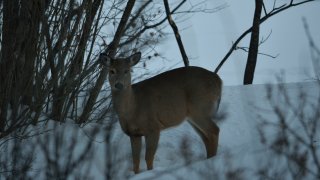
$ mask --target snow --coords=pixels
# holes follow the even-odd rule
[[[292,101],[298,104],[301,92],[305,92],[309,100],[307,101],[320,104],[319,99],[320,86],[318,81],[310,81],[308,82],[267,85],[225,86],[223,92],[219,113],[226,114],[225,119],[218,122],[220,129],[220,136],[217,156],[207,159],[204,145],[199,137],[189,124],[185,122],[176,127],[165,130],[161,133],[159,145],[154,162],[154,170],[147,171],[144,159],[144,146],[142,149],[140,167],[142,172],[136,175],[132,173],[131,160],[131,149],[129,139],[121,130],[117,121],[110,133],[110,143],[106,140],[107,130],[105,126],[90,124],[81,129],[72,122],[67,122],[62,124],[50,121],[42,126],[46,130],[54,129],[48,133],[45,133],[37,137],[28,139],[23,143],[27,144],[31,141],[39,142],[41,141],[51,149],[51,159],[59,158],[59,166],[64,170],[69,153],[74,160],[84,152],[87,143],[93,142],[92,156],[90,161],[83,163],[75,172],[79,176],[85,175],[89,178],[94,179],[105,179],[107,160],[110,166],[109,172],[114,179],[130,179],[134,180],[147,179],[212,179],[216,178],[221,179],[227,179],[226,176],[232,177],[232,172],[238,174],[245,179],[252,179],[258,169],[267,164],[268,160],[273,158],[268,155],[269,150],[261,141],[260,135],[257,127],[261,124],[262,120],[276,121],[277,117],[273,111],[272,103],[268,99],[269,90],[273,89],[275,102],[283,108],[285,104],[282,100],[280,92],[281,88],[285,90]],[[36,160],[31,173],[41,173],[37,178],[44,179],[44,173],[48,168],[44,162],[46,158],[42,148],[38,147],[34,150],[36,153]],[[271,129],[266,132],[267,139],[272,140],[277,132]],[[319,132],[315,138],[315,146],[320,147],[319,142],[320,137]],[[59,156],[55,156],[55,151],[56,147],[62,148]],[[311,116],[313,112],[307,108],[304,111]],[[61,141],[54,140],[59,134],[62,137]],[[78,141],[74,146],[71,145],[74,139]],[[293,119],[291,125],[298,127]],[[81,170],[89,168],[89,171]],[[319,157],[319,148],[317,151]]]
[[[186,123],[174,129],[162,134],[162,143],[166,143],[166,147],[159,148],[155,162],[156,166],[155,170],[142,173],[132,177],[133,180],[144,179],[172,179],[214,179],[211,177],[222,177],[216,174],[229,170],[223,168],[235,168],[252,170],[261,163],[266,162],[267,149],[260,141],[260,137],[256,127],[261,121],[260,116],[270,120],[275,119],[275,115],[270,111],[272,108],[267,97],[267,89],[266,85],[252,85],[248,86],[230,86],[224,87],[220,111],[227,111],[227,115],[225,120],[219,124],[221,130],[219,144],[218,155],[210,159],[205,159],[205,150],[199,138],[196,138],[196,133],[191,133],[192,129]],[[164,158],[165,150],[172,154],[173,148],[178,152],[177,142],[181,141],[186,135],[190,140],[193,156],[197,157],[191,164],[181,167],[176,167],[177,162],[174,160],[168,163]],[[319,82],[306,82],[302,83],[297,83],[281,84],[295,103],[299,101],[297,94],[302,91],[307,93],[313,100],[319,100],[319,95],[320,89]],[[276,91],[278,85],[267,85]],[[274,135],[271,130],[267,137],[271,139]],[[254,175],[249,172],[246,179]],[[318,135],[318,141],[320,136]]]

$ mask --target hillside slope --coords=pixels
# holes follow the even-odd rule
[[[252,179],[256,174],[259,169],[264,169],[272,158],[270,155],[270,149],[266,144],[261,142],[261,132],[257,130],[262,127],[263,122],[272,122],[276,124],[279,118],[275,111],[275,107],[280,107],[276,109],[283,109],[288,116],[286,118],[290,125],[302,132],[300,136],[305,137],[304,132],[300,130],[301,126],[297,120],[289,118],[294,116],[290,113],[290,109],[296,109],[295,105],[300,106],[300,102],[306,100],[304,112],[307,120],[308,115],[312,116],[317,113],[312,109],[307,108],[308,104],[313,104],[319,107],[320,101],[320,87],[319,82],[305,82],[303,83],[297,83],[266,85],[230,86],[224,87],[222,99],[219,112],[227,114],[225,118],[219,125],[221,130],[218,154],[216,157],[206,160],[205,157],[205,150],[200,140],[189,125],[185,123],[178,127],[167,131],[162,134],[160,146],[155,162],[155,170],[137,175],[132,177],[132,179],[180,179],[211,179],[214,177],[221,179],[227,178],[231,175]],[[179,156],[179,150],[182,147],[178,145],[186,138],[188,142],[192,157],[191,164],[184,167],[179,168],[179,162],[173,158],[170,162],[166,156]],[[277,136],[278,129],[266,127],[263,131],[264,137],[271,141]],[[317,154],[320,159],[319,148],[320,132],[317,132],[315,147],[318,147]],[[284,96],[288,96],[294,107],[288,107]],[[316,117],[318,122],[320,117]],[[278,162],[280,167],[281,162]],[[169,155],[164,154],[169,153]]]
[[[149,179],[193,179],[266,179],[270,178],[279,179],[316,179],[315,176],[320,175],[320,110],[320,85],[318,81],[309,82],[271,85],[224,86],[219,112],[220,117],[224,117],[218,123],[220,130],[220,139],[217,156],[207,159],[204,145],[200,138],[187,122],[183,123],[179,126],[162,131],[154,162],[154,169],[147,172],[144,160],[144,146],[142,150],[140,166],[142,172],[136,175],[132,173],[130,139],[122,132],[117,121],[111,126],[107,126],[108,122],[101,124],[90,123],[84,127],[80,127],[72,122],[58,123],[54,121],[45,121],[35,127],[29,127],[28,131],[30,137],[25,139],[12,138],[2,141],[0,161],[0,180],[11,176],[10,168],[27,166],[28,171],[22,178],[27,179],[26,174],[31,179],[45,179],[49,178],[62,179],[130,179],[134,180]]]

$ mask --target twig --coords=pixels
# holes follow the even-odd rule
[[[134,35],[129,38],[131,39],[129,39],[124,42],[119,44],[119,47],[122,47],[123,46],[131,43],[143,34],[146,30],[154,28],[158,26],[159,26],[165,22],[167,18],[166,17],[164,18],[160,21],[154,24],[150,25],[145,25],[144,28],[143,28],[138,32]],[[173,14],[187,1],[185,0],[181,1],[170,13],[171,14]]]
[[[279,55],[280,54],[275,55],[271,55],[266,53],[258,52],[259,55],[261,55],[269,57],[274,59],[278,57]],[[239,50],[238,49],[242,50],[246,52],[248,52],[249,48],[247,47],[241,47],[237,46],[235,50]]]
[[[265,4],[266,3],[262,2],[262,5],[265,15],[267,15],[267,10],[266,9]]]

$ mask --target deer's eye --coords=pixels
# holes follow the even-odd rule
[[[109,74],[113,75],[117,72],[113,69],[110,69],[109,72]]]
[[[129,73],[129,70],[125,70],[124,73],[127,74]]]

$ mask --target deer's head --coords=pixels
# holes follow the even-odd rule
[[[126,58],[112,58],[108,55],[104,53],[100,54],[100,60],[102,64],[108,68],[109,72],[109,81],[112,91],[120,91],[125,89],[131,86],[131,67],[138,63],[141,57],[141,54],[142,53],[138,52]]]

